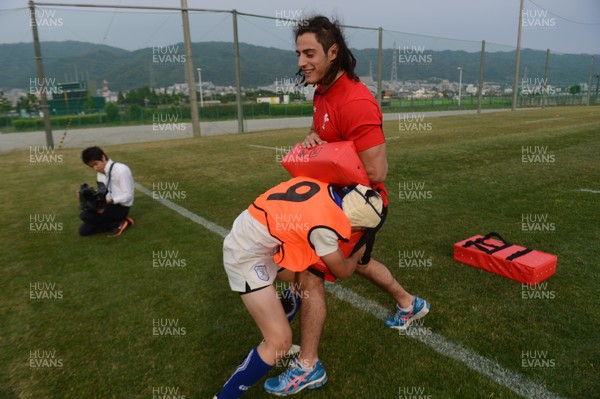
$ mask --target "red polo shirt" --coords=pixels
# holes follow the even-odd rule
[[[385,143],[385,139],[382,129],[382,115],[376,100],[369,90],[363,83],[350,80],[345,72],[325,93],[320,85],[316,88],[313,101],[313,118],[315,130],[322,140],[329,142],[346,141],[353,141],[359,153],[375,146]],[[388,205],[387,190],[382,182],[372,186],[382,194],[384,205]]]

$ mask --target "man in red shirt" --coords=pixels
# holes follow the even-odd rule
[[[381,194],[385,206],[383,214],[387,214],[388,196],[384,183],[387,173],[386,147],[382,127],[382,115],[376,100],[365,85],[361,83],[354,71],[356,60],[348,48],[338,23],[322,16],[315,16],[296,28],[295,33],[299,72],[305,84],[317,85],[314,97],[314,112],[312,128],[302,144],[306,147],[312,147],[325,142],[353,141],[371,182],[371,186]],[[296,360],[283,374],[265,381],[265,390],[276,395],[287,395],[296,393],[305,388],[313,389],[323,385],[328,379],[310,380],[312,374],[325,375],[324,371],[317,373],[312,369],[323,368],[318,358],[318,346],[326,315],[324,280],[331,273],[322,266],[316,265],[298,275],[305,299],[301,308],[301,351]],[[405,330],[411,322],[426,315],[430,307],[429,303],[418,297],[410,294],[397,282],[386,266],[371,258],[377,228],[361,236],[354,248],[346,248],[345,255],[353,252],[366,243],[366,250],[355,272],[371,281],[396,300],[396,312],[385,321],[388,327]]]

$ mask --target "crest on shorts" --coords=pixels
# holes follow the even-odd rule
[[[255,273],[256,271],[257,276],[260,280],[267,281],[269,280],[269,276],[267,270],[266,265],[255,265],[254,267]]]

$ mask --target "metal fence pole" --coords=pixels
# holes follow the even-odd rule
[[[544,87],[542,95],[542,109],[544,109],[546,104],[548,100],[547,98],[548,92],[548,72],[550,53],[550,49],[547,49],[546,56],[545,68],[544,81]]]
[[[233,28],[234,50],[235,78],[236,76],[236,96],[237,108],[238,130],[239,134],[244,132],[243,123],[243,108],[242,103],[241,80],[239,52],[238,29],[237,22],[237,10],[232,10],[233,16]]]
[[[485,40],[482,40],[481,56],[480,67],[479,86],[478,91],[478,102],[477,113],[481,113],[482,107],[482,97],[484,81],[484,67],[485,45]]]
[[[587,90],[588,94],[587,99],[587,105],[589,106],[591,103],[591,91],[592,81],[595,63],[595,56],[592,56],[589,74],[588,85]]]
[[[192,53],[190,35],[189,18],[187,6],[187,0],[181,0],[181,7],[183,27],[184,43],[186,54],[186,77],[188,85],[190,100],[190,108],[192,121],[193,137],[201,137],[199,122],[197,98],[196,94],[195,75],[194,71]]]
[[[29,0],[30,16],[30,21],[33,33],[34,49],[38,78],[38,83],[41,85],[40,90],[40,104],[42,109],[47,147],[54,149],[54,145],[51,127],[51,124],[46,93],[47,92],[42,60],[41,49],[39,41],[35,11],[35,5],[33,0]],[[31,93],[31,86],[30,91]]]
[[[520,0],[519,22],[518,29],[518,34],[516,52],[515,68],[513,84],[512,103],[511,110],[513,111],[517,109],[518,91],[519,65],[520,65],[520,54],[522,31],[522,19],[524,4],[524,0]]]
[[[380,107],[382,106],[382,62],[383,64],[382,57],[382,41],[383,27],[378,28],[379,33],[378,38],[378,69],[377,92],[377,101]]]

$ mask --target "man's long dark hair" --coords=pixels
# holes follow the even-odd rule
[[[306,33],[314,33],[318,42],[322,45],[323,49],[326,54],[333,44],[337,44],[338,48],[338,53],[336,58],[329,66],[326,73],[320,84],[330,85],[335,80],[337,73],[341,70],[345,71],[348,77],[355,81],[359,81],[359,77],[355,74],[356,59],[348,47],[340,26],[340,22],[336,20],[330,21],[327,17],[318,15],[302,21],[303,23],[298,25],[294,30],[294,37],[296,42],[298,37]],[[296,75],[302,75],[302,83],[305,79],[300,68]]]

